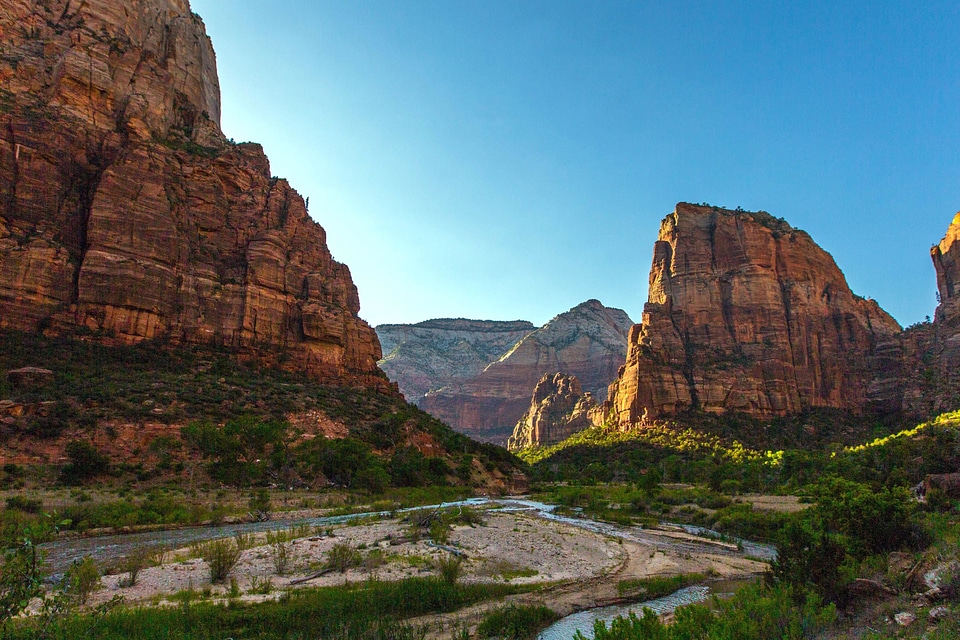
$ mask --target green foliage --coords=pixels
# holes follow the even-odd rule
[[[43,555],[28,535],[26,535],[12,543],[4,552],[3,563],[0,567],[0,624],[5,625],[27,607],[32,599],[43,595],[43,576],[42,571]]]
[[[94,560],[88,556],[79,561],[74,562],[66,573],[66,579],[69,585],[69,592],[77,598],[78,602],[82,605],[86,603],[91,593],[99,586],[100,580],[100,572]]]
[[[353,567],[359,566],[362,561],[362,553],[347,543],[336,543],[327,553],[327,559],[325,563],[326,567],[342,573]]]
[[[69,484],[77,484],[103,473],[109,469],[109,459],[97,450],[95,446],[88,441],[74,440],[66,444],[65,452],[69,461],[62,470],[63,480]]]
[[[392,640],[416,640],[422,636],[404,620],[428,614],[450,612],[474,603],[519,592],[519,588],[502,585],[447,584],[435,577],[388,582],[373,581],[328,588],[295,590],[276,600],[253,604],[233,603],[227,607],[183,597],[179,607],[125,608],[111,611],[97,621],[95,637],[99,640],[156,640],[187,637],[191,640],[221,640],[228,637],[264,640],[291,640],[297,638],[354,638]],[[92,617],[78,614],[67,620],[62,631],[62,638],[87,638]],[[5,640],[34,640],[37,636],[28,624],[17,624],[10,629]]]
[[[919,508],[904,488],[874,489],[866,485],[831,476],[812,486],[812,493],[818,500],[810,515],[819,520],[824,530],[844,536],[848,547],[853,555],[858,558],[878,553],[886,552],[921,543],[925,537],[919,522]]]
[[[25,513],[36,514],[42,510],[43,504],[41,499],[33,499],[20,495],[15,495],[6,498],[6,510],[17,510]]]
[[[239,559],[241,551],[234,540],[224,538],[201,543],[197,548],[197,554],[209,565],[211,583],[217,584],[224,583]]]
[[[457,582],[462,574],[463,566],[463,562],[462,557],[452,556],[444,556],[438,559],[435,564],[439,575],[444,582],[449,584],[453,584]]]
[[[618,582],[617,588],[620,596],[638,600],[649,600],[662,597],[684,588],[705,580],[705,575],[695,573],[693,574],[683,574],[675,576],[663,577],[657,576],[649,578],[623,580]]]
[[[510,476],[524,466],[512,454],[495,445],[476,443],[396,396],[344,387],[324,386],[299,374],[237,361],[229,349],[206,345],[172,347],[159,341],[113,347],[68,336],[50,338],[31,333],[0,331],[0,371],[47,363],[54,372],[53,382],[41,388],[12,388],[1,378],[3,397],[22,402],[54,402],[43,422],[22,422],[21,427],[36,436],[70,434],[72,430],[90,430],[107,420],[142,421],[189,425],[183,435],[206,460],[215,481],[244,486],[271,483],[287,485],[327,479],[336,484],[377,494],[392,487],[446,484],[456,477],[452,471],[477,460],[484,468]],[[291,451],[294,434],[284,422],[287,414],[317,410],[349,428],[349,436],[341,441],[316,438]],[[177,471],[173,456],[182,455],[176,442],[166,438],[148,449],[158,459],[157,469]],[[425,458],[407,448],[410,436],[419,433],[427,435],[449,454],[443,458]],[[117,472],[144,474],[144,467],[122,463],[116,466]],[[344,465],[329,461],[343,455]]]
[[[641,618],[632,613],[628,618],[618,618],[608,626],[600,620],[594,625],[595,640],[691,640],[695,638],[750,640],[798,640],[811,637],[831,623],[836,618],[836,609],[831,605],[825,607],[816,595],[783,586],[769,586],[756,583],[738,591],[732,598],[725,600],[715,599],[711,605],[691,605],[680,607],[676,610],[673,623],[666,626],[655,613],[646,608]],[[583,640],[584,636],[579,632],[573,637]]]
[[[531,640],[537,636],[539,632],[560,618],[557,613],[543,605],[508,605],[489,612],[483,619],[477,629],[477,635],[481,638],[500,638],[504,640]]]

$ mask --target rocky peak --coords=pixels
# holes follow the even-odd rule
[[[760,417],[786,415],[817,406],[862,411],[870,402],[890,399],[869,397],[869,379],[885,364],[882,346],[894,341],[901,327],[873,301],[854,296],[834,260],[805,233],[764,212],[735,211],[681,203],[662,221],[649,278],[649,297],[644,309],[642,323],[631,330],[625,367],[612,387],[606,416],[619,424],[632,424],[693,409],[714,413],[733,411]]]
[[[614,379],[626,353],[627,337],[632,321],[622,310],[606,307],[592,299],[555,317],[542,327],[525,336],[477,375],[462,382],[429,392],[424,398],[420,407],[457,429],[474,437],[504,442],[528,407],[531,392],[544,374],[562,372],[576,376],[586,390],[601,400],[606,397],[606,386]]]
[[[939,301],[936,317],[941,322],[952,322],[960,320],[960,213],[957,213],[949,227],[944,238],[936,245],[931,248],[931,256],[936,270]]]
[[[307,371],[322,379],[383,387],[388,385],[375,365],[381,351],[374,331],[358,318],[359,298],[347,267],[331,259],[323,229],[308,216],[303,198],[284,180],[273,177],[260,145],[228,143],[219,130],[220,98],[214,51],[202,23],[185,0],[45,0],[0,0],[0,257],[0,328],[57,331],[88,330],[106,341],[129,343],[146,339],[223,344],[244,355]]]
[[[548,446],[560,442],[573,434],[590,426],[589,413],[596,405],[591,393],[583,393],[579,380],[575,377],[561,373],[546,374],[538,381],[533,393],[529,408],[517,423],[507,445],[508,450],[516,450],[531,446]]]
[[[385,355],[379,363],[380,368],[399,385],[399,389],[411,403],[420,404],[426,394],[476,375],[534,329],[534,325],[526,321],[498,321],[455,319],[434,319],[411,325],[399,324],[377,325],[376,330]]]

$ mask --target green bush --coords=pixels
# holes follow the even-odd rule
[[[73,563],[65,575],[69,585],[69,591],[77,600],[81,605],[86,603],[91,593],[99,586],[100,580],[100,573],[95,561],[89,556],[82,560]]]
[[[344,573],[350,568],[361,565],[362,559],[362,555],[357,549],[346,543],[336,543],[327,553],[327,559],[325,565],[328,568]]]
[[[236,543],[230,539],[223,538],[203,543],[198,546],[197,553],[209,565],[211,583],[217,584],[224,583],[233,567],[235,566],[239,559],[241,551]]]
[[[109,467],[109,459],[95,448],[89,441],[73,440],[66,444],[65,452],[69,461],[62,471],[63,478],[67,483],[74,484],[82,482],[107,471]]]
[[[533,640],[541,631],[559,618],[557,613],[543,605],[509,605],[497,609],[487,614],[478,626],[477,635],[481,638],[500,638],[504,640]]]

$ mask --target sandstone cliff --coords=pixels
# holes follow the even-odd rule
[[[409,402],[420,405],[425,394],[479,374],[486,366],[495,361],[520,340],[537,328],[527,321],[506,322],[459,319],[435,319],[411,325],[396,324],[380,325],[375,328],[385,356],[378,364],[390,379],[398,383],[400,390]]]
[[[903,386],[903,410],[907,415],[925,417],[960,408],[960,212],[954,218],[944,238],[931,248],[931,256],[936,273],[939,303],[932,323],[924,323],[908,328],[902,336],[903,352],[903,370],[900,375]]]
[[[529,408],[516,425],[506,447],[512,451],[531,446],[547,446],[558,443],[592,424],[588,413],[597,405],[591,394],[583,392],[579,380],[574,376],[558,373],[544,375],[539,381],[534,389]]]
[[[321,380],[386,386],[375,364],[382,354],[374,331],[358,317],[359,298],[347,267],[331,259],[323,229],[308,216],[303,199],[283,180],[272,177],[267,159],[257,144],[232,144],[219,130],[220,103],[214,52],[202,22],[185,0],[89,0],[79,3],[66,0],[0,0],[0,277],[0,329],[68,331],[81,327],[107,339],[127,344],[147,339],[213,343],[309,372]]]
[[[803,232],[769,215],[678,203],[675,211],[663,220],[654,251],[648,298],[641,323],[631,329],[625,367],[611,386],[606,418],[624,426],[693,409],[713,413],[735,411],[762,418],[796,413],[808,408],[827,407],[860,412],[870,406],[898,405],[896,373],[900,358],[899,325],[874,302],[853,295],[835,261]],[[894,372],[889,384],[870,384],[889,375]]]
[[[605,307],[597,300],[589,300],[554,318],[544,326],[526,336],[498,359],[473,378],[427,393],[421,404],[422,408],[458,430],[475,438],[503,443],[512,432],[514,426],[529,406],[531,394],[543,374],[561,372],[576,376],[584,388],[601,402],[606,396],[606,386],[614,379],[626,353],[626,337],[632,322],[622,310]]]

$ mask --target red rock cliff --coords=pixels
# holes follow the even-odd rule
[[[0,1],[0,328],[56,330],[82,326],[123,343],[158,338],[178,342],[211,342],[303,370],[325,380],[384,386],[375,362],[382,356],[375,332],[358,317],[359,298],[347,267],[331,259],[323,229],[308,216],[303,199],[282,179],[273,178],[260,145],[226,142],[219,128],[220,100],[214,52],[202,22],[185,0]]]
[[[558,443],[578,432],[591,426],[589,414],[596,404],[589,392],[584,393],[577,377],[560,373],[544,375],[537,383],[527,412],[521,417],[507,443],[507,448],[512,451],[532,446],[547,446]]]
[[[596,300],[589,300],[552,319],[542,327],[528,334],[476,376],[427,393],[419,406],[459,431],[477,439],[505,443],[518,421],[530,405],[531,394],[543,375],[561,372],[577,377],[585,390],[590,391],[597,400],[604,400],[606,388],[615,377],[626,353],[626,336],[632,321],[622,310],[606,307]]]
[[[816,406],[861,411],[873,402],[896,402],[896,389],[871,389],[870,381],[892,361],[897,366],[899,325],[874,302],[853,295],[833,258],[814,243],[808,235],[769,215],[678,203],[675,212],[663,220],[654,252],[648,299],[641,324],[632,327],[626,364],[610,389],[606,418],[624,426],[693,409],[714,413],[734,411],[761,417],[791,414]]]

